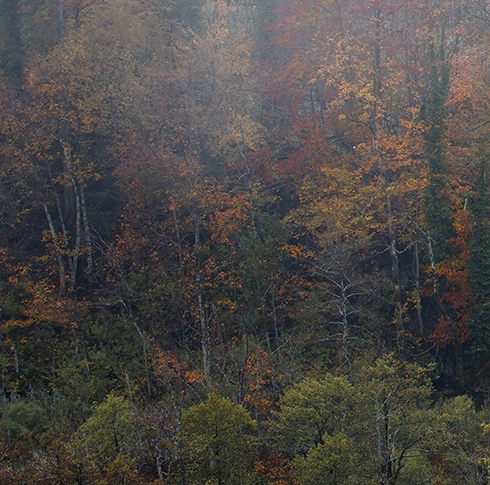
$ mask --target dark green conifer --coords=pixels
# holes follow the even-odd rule
[[[424,107],[424,117],[429,125],[425,136],[429,173],[429,182],[424,195],[424,213],[429,234],[433,241],[434,258],[436,262],[444,261],[450,252],[450,246],[449,239],[454,236],[452,221],[452,214],[450,208],[451,203],[448,195],[447,180],[447,164],[444,154],[445,130],[445,119],[444,106],[449,87],[449,81],[450,67],[442,45],[436,54],[431,48],[431,90],[428,105]]]
[[[470,255],[468,262],[468,274],[470,281],[470,294],[473,299],[472,314],[468,322],[468,326],[472,337],[472,352],[487,360],[490,352],[490,224],[490,205],[486,167],[486,162],[482,160],[475,193],[469,198],[469,208],[473,217],[472,234],[468,247]]]

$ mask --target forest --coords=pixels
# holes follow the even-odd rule
[[[0,0],[0,484],[17,485],[488,485],[490,478],[490,53],[490,2],[482,0]]]

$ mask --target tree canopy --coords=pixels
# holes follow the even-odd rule
[[[55,484],[340,484],[487,483],[490,379],[490,215],[488,178],[490,90],[489,31],[490,11],[484,2],[443,0],[258,0],[250,3],[231,0],[3,0],[0,11],[0,482],[16,484],[46,481]]]

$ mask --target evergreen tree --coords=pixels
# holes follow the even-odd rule
[[[481,368],[481,364],[487,361],[490,355],[490,228],[489,224],[490,216],[488,185],[486,171],[486,162],[482,160],[475,193],[471,196],[469,206],[473,217],[472,234],[468,247],[470,255],[468,262],[468,271],[470,282],[470,291],[474,302],[472,306],[472,315],[468,322],[468,326],[472,337],[471,352],[478,361],[477,368]]]
[[[434,286],[434,301],[438,314],[431,316],[444,327],[443,334],[449,336],[450,345],[441,346],[439,357],[444,375],[460,378],[462,374],[461,332],[458,328],[458,315],[451,303],[451,277],[449,276],[452,259],[459,257],[454,244],[456,233],[453,223],[453,216],[448,179],[448,165],[446,155],[446,138],[445,105],[450,85],[450,64],[445,52],[444,31],[439,49],[435,52],[433,44],[429,44],[429,50],[431,67],[430,96],[428,105],[421,109],[421,117],[425,119],[427,131],[425,132],[426,152],[428,167],[428,180],[423,199],[423,211],[426,223],[426,228],[430,242],[430,262],[436,272]]]
[[[447,164],[444,154],[445,132],[446,133],[444,107],[449,87],[450,66],[442,44],[437,53],[431,48],[431,86],[428,106],[423,106],[421,110],[421,117],[427,121],[428,129],[425,135],[427,156],[429,172],[429,182],[424,195],[424,213],[429,234],[434,241],[433,250],[434,258],[436,263],[444,260],[450,251],[450,245],[448,241],[454,234],[452,223],[452,217],[447,187]]]

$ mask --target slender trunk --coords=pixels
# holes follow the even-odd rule
[[[243,350],[243,358],[241,368],[239,375],[238,400],[241,404],[245,393],[246,385],[246,379],[247,371],[246,371],[248,355],[249,353],[248,342],[247,327],[246,323],[245,316],[241,315],[240,319],[241,321],[242,332]]]
[[[72,176],[72,183],[75,191],[76,213],[76,235],[74,251],[73,258],[73,264],[71,278],[70,291],[74,292],[75,286],[78,267],[78,263],[81,247],[81,208],[80,197],[76,186],[75,181]]]
[[[279,336],[278,319],[277,314],[277,310],[274,293],[274,291],[272,288],[271,293],[271,300],[273,316],[274,325],[276,350],[280,349]]]
[[[247,167],[247,176],[248,190],[250,207],[251,217],[251,222],[254,238],[257,240],[259,236],[257,226],[257,218],[256,211],[253,194],[253,188],[251,174],[250,167]]]
[[[84,188],[82,183],[80,183],[80,195],[81,209],[83,222],[85,243],[86,244],[87,260],[87,271],[90,277],[93,272],[93,255],[91,239],[86,203]]]
[[[315,115],[315,99],[313,93],[313,89],[310,88],[309,91],[310,104],[311,116],[314,117]]]
[[[344,354],[344,359],[347,369],[347,375],[350,381],[352,379],[352,375],[350,358],[349,347],[349,338],[348,315],[348,296],[346,295],[344,282],[342,280],[341,287],[341,294],[340,311],[342,318],[342,346]]]
[[[385,480],[384,459],[383,446],[382,423],[383,417],[379,400],[379,396],[376,396],[375,407],[376,430],[377,452],[380,479],[381,485],[385,485]]]
[[[19,365],[18,353],[16,345],[14,344],[13,348],[14,352],[14,366],[15,374],[18,376],[20,374]]]
[[[419,335],[422,336],[424,329],[424,323],[422,313],[421,292],[420,275],[420,271],[419,248],[418,241],[415,241],[414,248],[414,259],[415,273],[416,295],[416,306],[418,329]]]
[[[414,263],[416,291],[416,296],[417,300],[416,302],[417,318],[419,334],[422,338],[424,329],[424,324],[422,312],[421,287],[420,261],[419,242],[419,236],[420,235],[416,234],[416,238],[414,246]],[[419,173],[418,182],[416,211],[415,218],[416,224],[417,228],[420,215],[419,211],[420,209],[419,205],[420,197],[420,171]]]
[[[72,272],[72,259],[69,253],[69,249],[70,245],[69,240],[69,235],[66,226],[65,222],[66,214],[72,212],[67,208],[72,204],[69,202],[70,198],[68,195],[67,187],[65,185],[64,192],[65,198],[65,202],[64,209],[57,191],[54,187],[52,191],[54,195],[56,202],[58,215],[62,231],[63,236],[64,250],[67,256],[69,271],[71,275]],[[67,165],[67,161],[65,156],[64,163],[64,169],[65,173],[69,173],[69,168]],[[48,163],[47,167],[49,175],[49,179],[52,185],[52,178],[51,169]],[[64,151],[64,156],[66,153]]]
[[[388,223],[388,228],[390,244],[389,249],[392,266],[392,278],[395,289],[394,299],[395,297],[395,321],[398,347],[403,356],[405,348],[403,314],[403,307],[400,276],[398,252],[397,248],[395,231],[394,230],[392,216],[392,207],[390,194],[387,195]]]
[[[162,471],[161,459],[160,454],[160,452],[159,449],[156,455],[156,465],[158,478],[161,484],[164,484],[165,482],[165,478]]]
[[[385,162],[382,157],[379,150],[379,142],[378,113],[382,90],[381,73],[381,44],[380,40],[381,22],[381,13],[379,9],[374,9],[375,26],[373,54],[373,103],[370,122],[372,141],[372,150],[374,154],[378,159],[379,167],[380,171],[385,183],[388,184],[388,177],[386,173]],[[403,354],[405,345],[404,338],[403,309],[401,286],[398,255],[396,235],[393,224],[392,207],[391,195],[387,192],[386,197],[387,222],[388,224],[389,251],[392,267],[392,279],[395,290],[394,298],[395,312],[395,319],[397,343],[399,350]]]
[[[47,205],[45,202],[44,208],[53,242],[58,261],[59,270],[60,288],[61,293],[65,294],[66,290],[66,275],[61,249],[59,245],[57,232],[55,227],[50,213]]]
[[[120,301],[125,309],[130,320],[135,329],[140,337],[142,341],[143,348],[144,366],[147,384],[148,397],[152,396],[151,395],[151,388],[149,370],[148,358],[147,341],[146,336],[144,332],[140,327],[135,319],[134,319],[131,307],[127,304],[121,296]],[[129,379],[128,381],[128,387],[129,385]]]
[[[70,291],[73,292],[75,288],[79,257],[81,249],[82,221],[82,206],[79,192],[75,178],[73,177],[71,165],[68,152],[65,143],[60,136],[59,141],[62,147],[65,166],[65,169],[69,178],[74,192],[75,200],[75,215],[76,219],[75,224],[75,245],[72,258],[70,281]]]
[[[179,263],[179,269],[182,277],[184,275],[183,251],[182,249],[180,233],[178,223],[177,215],[175,207],[173,209],[173,218],[176,236],[177,247]]]
[[[204,372],[206,384],[209,393],[211,390],[212,385],[211,380],[211,366],[210,362],[211,358],[210,347],[210,338],[209,323],[204,309],[203,298],[202,293],[200,287],[200,277],[199,274],[196,280],[198,287],[198,298],[200,321],[201,339],[201,343],[203,363]]]
[[[57,193],[56,190],[53,190],[57,204],[58,214],[60,221],[63,236],[64,248],[67,255],[69,273],[72,274],[73,268],[72,262],[72,258],[69,253],[69,238],[65,223],[61,202]]]
[[[133,396],[132,389],[128,372],[126,371],[125,373],[126,381],[128,389],[130,400],[131,404],[133,404]]]
[[[394,485],[396,481],[396,473],[394,469],[395,457],[395,443],[394,438],[397,431],[393,432],[390,416],[390,411],[387,404],[386,397],[383,397],[380,403],[380,396],[378,395],[376,399],[376,418],[377,424],[376,428],[377,440],[377,446],[379,465],[379,471],[380,485]]]
[[[198,301],[200,327],[201,339],[201,345],[203,364],[204,375],[208,392],[210,392],[212,387],[211,378],[211,362],[210,339],[209,321],[206,315],[204,305],[204,301],[201,283],[201,278],[199,262],[196,262],[197,266],[196,271],[196,285]],[[192,217],[194,221],[195,251],[199,250],[201,245],[199,219],[197,207],[194,201]]]

